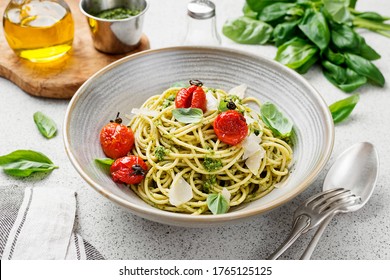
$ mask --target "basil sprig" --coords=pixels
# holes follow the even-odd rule
[[[174,109],[173,108],[172,113],[176,120],[182,123],[186,123],[187,124],[192,123],[196,123],[200,122],[203,116],[203,112],[201,109],[195,108],[177,108],[179,109]]]
[[[223,34],[230,39],[241,44],[274,44],[278,49],[275,60],[293,69],[303,75],[316,63],[322,65],[323,73],[330,82],[345,92],[351,92],[367,83],[371,83],[377,86],[384,87],[385,80],[381,72],[371,61],[381,58],[379,54],[367,44],[364,38],[355,31],[356,28],[364,28],[390,38],[390,24],[386,23],[390,18],[374,12],[363,12],[355,10],[356,0],[246,0],[243,10],[244,15],[236,19],[228,19],[223,27]]]
[[[225,197],[220,193],[217,194],[215,193],[213,194],[209,194],[207,198],[207,205],[209,209],[214,215],[226,213],[229,209],[229,204]]]
[[[356,94],[344,99],[340,100],[336,102],[329,106],[329,108],[331,112],[334,123],[339,123],[346,119],[351,113],[355,107],[358,102],[360,98],[358,94]]]
[[[58,166],[54,165],[52,161],[46,156],[42,153],[30,150],[17,150],[11,153],[0,157],[0,165],[3,169],[6,174],[18,177],[26,177],[30,175],[35,172],[48,172],[54,169],[58,168]]]
[[[269,102],[266,102],[261,106],[260,111],[263,122],[270,128],[272,132],[279,136],[283,138],[286,137],[290,137],[293,125],[293,124],[289,119],[285,117],[281,111],[277,108],[277,106]]]
[[[38,129],[43,136],[49,139],[54,137],[56,135],[57,127],[55,123],[52,119],[41,112],[40,113],[39,111],[33,114],[34,121]]]

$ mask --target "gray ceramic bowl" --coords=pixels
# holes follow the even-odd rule
[[[300,75],[276,62],[244,52],[222,48],[194,47],[175,47],[147,51],[130,56],[111,64],[94,75],[77,91],[70,103],[66,114],[64,128],[64,139],[66,151],[75,168],[92,187],[108,199],[124,207],[133,213],[147,219],[162,223],[181,226],[198,227],[229,223],[260,214],[286,203],[308,187],[322,169],[329,158],[333,147],[334,133],[333,123],[328,107],[318,92]],[[206,85],[227,90],[237,85],[244,83],[248,85],[247,94],[258,97],[262,102],[269,101],[275,103],[293,121],[295,131],[294,142],[294,154],[295,162],[289,178],[282,187],[274,190],[263,198],[231,210],[226,214],[196,216],[163,211],[148,205],[130,190],[113,182],[110,177],[95,164],[94,158],[104,157],[99,141],[99,131],[117,112],[128,113],[135,107],[140,107],[149,96],[159,94],[175,82],[198,78]]]

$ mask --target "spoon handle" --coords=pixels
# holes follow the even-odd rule
[[[323,221],[317,230],[311,241],[306,249],[300,259],[303,260],[309,260],[317,245],[326,228],[336,213],[335,213],[331,215]]]

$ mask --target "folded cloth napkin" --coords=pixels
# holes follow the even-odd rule
[[[51,188],[33,187],[21,188],[17,186],[2,186],[0,190],[0,258],[4,260],[18,259],[29,260],[31,259],[36,260],[42,259],[49,260],[81,260],[104,259],[98,251],[78,234],[74,231],[74,227],[77,203],[76,202],[76,193],[66,188]]]

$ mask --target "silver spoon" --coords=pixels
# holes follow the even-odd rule
[[[373,192],[377,179],[379,171],[379,160],[377,152],[373,144],[366,142],[358,143],[345,150],[337,159],[328,172],[324,181],[323,188],[324,191],[339,187],[350,190],[352,193],[361,198],[360,202],[341,208],[334,212],[334,214],[325,219],[318,229],[310,243],[300,259],[310,259],[311,256],[317,244],[325,229],[332,219],[337,213],[344,213],[356,211],[363,207],[367,203]]]

